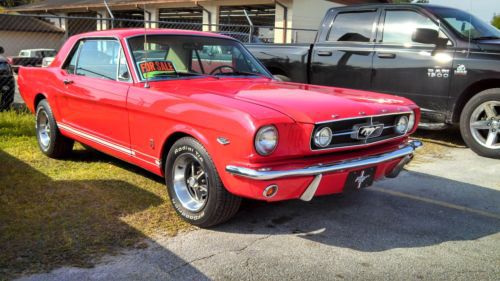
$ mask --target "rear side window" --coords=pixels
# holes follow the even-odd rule
[[[329,35],[328,36],[327,41],[340,41],[363,42],[369,42],[373,32],[374,28],[375,20],[377,15],[377,11],[361,11],[359,12],[349,12],[339,13],[335,18]]]
[[[113,80],[117,80],[118,64],[120,49],[120,44],[115,40],[88,40],[83,43],[79,52],[79,56],[76,68],[76,74],[89,77]]]

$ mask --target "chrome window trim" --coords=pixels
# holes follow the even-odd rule
[[[126,58],[128,56],[125,54],[122,42],[118,36],[104,36],[94,35],[90,35],[88,36],[84,36],[78,39],[72,47],[70,52],[67,53],[62,64],[60,65],[59,69],[64,70],[66,70],[62,67],[67,64],[69,59],[70,61],[72,58],[71,54],[73,49],[79,44],[83,42],[83,45],[85,40],[96,40],[100,39],[105,40],[116,40],[118,43],[120,47],[119,51],[123,51],[125,55]],[[77,60],[75,64],[75,73],[71,74],[71,73],[67,73],[67,75],[71,75],[80,76],[76,74],[76,70],[78,67],[78,65],[80,57],[80,53],[81,49],[79,45],[77,51],[76,49],[77,55]],[[131,84],[134,82],[133,79],[129,79],[128,81],[120,80],[119,81],[118,76],[114,80],[110,80],[108,81],[112,81]],[[127,60],[127,68],[130,73],[130,68]],[[116,72],[118,73],[119,66],[117,64],[117,68]]]

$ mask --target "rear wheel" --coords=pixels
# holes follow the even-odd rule
[[[185,220],[194,225],[202,227],[210,227],[225,222],[235,215],[239,208],[241,202],[241,198],[231,194],[226,190],[221,181],[211,158],[203,146],[196,139],[189,137],[185,137],[180,139],[172,146],[166,159],[165,172],[166,183],[168,192],[173,205],[178,214]]]
[[[36,134],[40,150],[46,155],[52,158],[61,158],[65,157],[71,153],[74,143],[74,141],[64,136],[60,133],[55,120],[49,104],[47,100],[43,100],[38,103],[36,114]]]
[[[467,145],[475,152],[481,156],[500,159],[500,88],[496,88],[483,91],[479,93],[475,96],[467,103],[462,112],[460,122],[460,127],[462,136]]]

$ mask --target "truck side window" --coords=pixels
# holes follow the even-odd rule
[[[363,42],[369,42],[372,35],[374,25],[377,14],[375,11],[361,11],[359,12],[349,12],[339,13],[335,18],[333,22],[332,28],[328,36],[327,41],[340,41]]]
[[[417,28],[423,28],[439,30],[439,26],[437,25],[431,20],[425,16],[413,11],[397,10],[389,10],[386,11],[382,42],[387,43],[392,43],[404,45],[410,44],[414,44],[411,38]],[[447,38],[441,31],[439,36],[442,38]]]

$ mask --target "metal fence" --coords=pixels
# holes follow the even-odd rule
[[[245,43],[312,43],[316,35],[316,30],[312,29],[292,28],[283,28],[272,26],[262,26],[250,24],[205,24],[198,20],[168,21],[155,21],[145,20],[139,16],[128,18],[104,18],[95,13],[74,13],[69,16],[43,15],[26,15],[0,14],[0,45],[4,50],[3,57],[7,57],[8,63],[0,59],[0,111],[9,108],[14,101],[22,102],[15,85],[17,65],[32,66],[41,66],[44,61],[49,62],[54,53],[49,50],[59,50],[69,36],[92,31],[116,28],[163,28],[193,30],[215,32],[233,37]],[[32,50],[27,53],[23,50]]]

